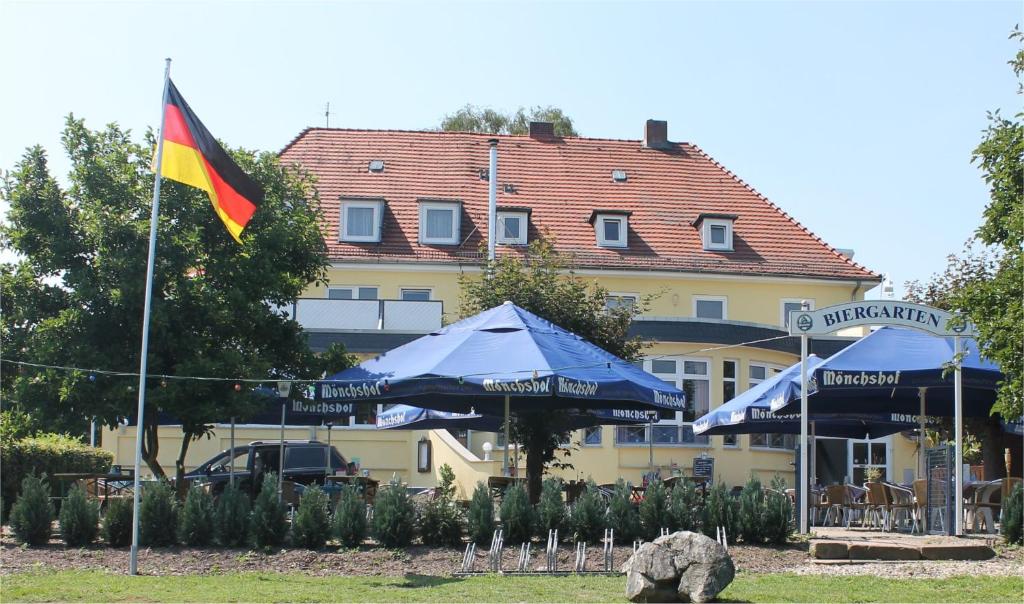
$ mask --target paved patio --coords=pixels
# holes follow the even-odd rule
[[[961,537],[938,535],[925,535],[880,531],[876,529],[867,529],[836,527],[812,527],[812,535],[810,539],[810,550],[812,558],[819,560],[853,561],[859,560],[984,560],[996,556],[992,548],[999,536],[984,533],[970,533]]]

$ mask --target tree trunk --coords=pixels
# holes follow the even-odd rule
[[[979,426],[978,437],[981,441],[983,466],[985,480],[993,480],[1007,477],[1007,470],[1005,464],[1003,445],[1003,431],[998,416],[991,415],[983,420],[983,425]]]
[[[156,477],[161,479],[166,478],[165,472],[157,459],[159,450],[159,443],[158,424],[147,424],[143,425],[143,446],[142,455],[143,459],[154,475]]]
[[[176,470],[175,477],[175,482],[177,494],[180,500],[184,500],[190,485],[186,483],[185,476],[185,466],[184,461],[191,442],[196,436],[190,432],[185,432],[175,465]]]
[[[544,439],[540,438],[535,438],[525,444],[526,452],[526,463],[527,487],[531,504],[538,504],[542,488],[544,465],[545,461],[543,452],[544,444]]]

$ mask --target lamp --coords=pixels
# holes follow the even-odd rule
[[[422,437],[417,444],[417,471],[421,473],[426,473],[431,471],[431,443],[426,437]]]
[[[278,381],[277,386],[278,398],[288,398],[291,388],[291,382],[287,381]]]
[[[493,445],[490,441],[483,442],[482,448],[484,455],[484,461],[491,461],[491,454],[493,449]]]

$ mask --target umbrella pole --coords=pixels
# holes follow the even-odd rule
[[[954,336],[955,352],[955,435],[956,439],[955,446],[955,489],[953,494],[955,505],[955,520],[953,524],[955,535],[959,536],[963,534],[963,436],[963,416],[962,379],[961,340],[960,336]]]
[[[918,421],[919,425],[918,454],[919,478],[924,478],[926,473],[925,458],[925,421],[926,399],[926,388],[919,388],[919,400],[920,408]]]
[[[511,471],[509,463],[510,459],[509,455],[510,445],[510,396],[506,395],[504,399],[504,414],[505,448],[504,454],[505,476],[511,476]]]
[[[279,457],[278,490],[279,502],[283,497],[283,476],[284,456],[285,426],[285,419],[286,405],[282,403],[281,416],[280,436]]]
[[[231,417],[230,433],[229,474],[229,484],[232,488],[234,485],[234,474],[235,452],[235,417]]]
[[[810,473],[809,477],[811,482],[816,482],[816,449],[817,445],[816,438],[816,422],[812,421],[810,423],[810,440],[811,444],[810,457]]]
[[[653,418],[649,420],[649,431],[648,435],[649,447],[649,470],[654,471],[654,458],[653,435]]]
[[[800,438],[800,457],[799,461],[800,473],[799,479],[800,485],[798,492],[800,496],[799,505],[799,533],[808,534],[808,492],[809,488],[808,455],[808,386],[807,363],[808,337],[805,333],[801,338],[801,365],[800,369],[801,379],[801,406],[800,421],[801,425]]]

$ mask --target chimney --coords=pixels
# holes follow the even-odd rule
[[[529,126],[529,137],[538,140],[550,140],[555,138],[554,127],[553,122],[530,121]]]
[[[667,121],[648,119],[645,124],[643,145],[645,148],[660,149],[666,149],[670,147],[667,135]]]

